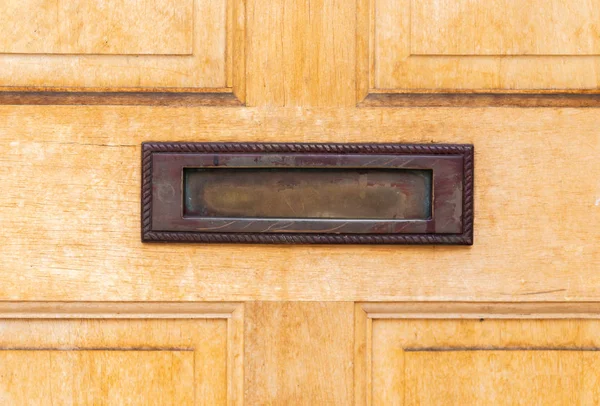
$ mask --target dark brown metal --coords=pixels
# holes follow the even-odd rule
[[[473,147],[469,145],[341,144],[297,144],[143,143],[142,214],[142,241],[179,241],[263,243],[442,244],[472,245],[473,203]]]

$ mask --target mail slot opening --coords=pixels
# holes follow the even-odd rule
[[[358,168],[184,168],[184,218],[248,218],[370,220],[429,220],[432,216],[433,172],[429,170]]]

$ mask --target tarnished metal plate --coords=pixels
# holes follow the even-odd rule
[[[286,168],[266,168],[212,169],[184,168],[184,216],[199,217],[310,219],[387,219],[391,220],[412,219],[427,219],[431,216],[432,188],[432,171],[423,170],[365,169],[354,168],[340,169],[330,168],[316,169]]]

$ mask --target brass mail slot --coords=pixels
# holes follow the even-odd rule
[[[428,219],[431,215],[431,191],[432,171],[422,170],[348,168],[344,169],[326,168],[320,169],[278,168],[201,169],[195,168],[184,168],[184,217],[264,218],[351,219]]]
[[[473,147],[468,145],[348,144],[295,144],[143,143],[142,221],[142,241],[276,243],[463,244],[472,244],[472,175]]]

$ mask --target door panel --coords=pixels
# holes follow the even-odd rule
[[[2,39],[0,51],[5,54],[93,54],[102,55],[109,54],[132,55],[148,54],[155,55],[190,55],[193,50],[193,16],[194,0],[173,1],[169,0],[154,4],[151,0],[134,2],[123,0],[114,1],[109,6],[88,0],[76,0],[63,5],[56,1],[42,0],[12,1],[4,3],[5,9],[0,23],[6,35]]]
[[[598,404],[599,398],[597,365],[600,360],[597,332],[600,325],[597,320],[567,319],[554,319],[569,316],[553,314],[549,305],[524,306],[519,312],[501,305],[478,306],[465,304],[454,309],[455,304],[447,303],[439,306],[424,306],[400,304],[358,305],[356,315],[355,378],[357,404],[388,405],[482,405],[486,404],[543,405],[549,404],[572,405]],[[583,317],[585,308],[579,307],[570,317]],[[497,313],[494,307],[505,308]],[[494,313],[485,313],[487,308]]]
[[[364,44],[370,43],[370,51],[361,51],[370,62],[372,78],[369,88],[386,93],[416,91],[522,91],[532,90],[545,91],[572,89],[597,89],[600,83],[600,1],[583,2],[547,1],[542,4],[534,0],[518,1],[506,0],[430,1],[398,0],[358,0],[364,3],[359,11],[359,19],[364,20],[358,34]]]
[[[134,404],[152,404],[159,405],[171,403],[182,405],[192,405],[194,400],[194,357],[192,351],[146,350],[6,350],[0,352],[0,361],[4,373],[0,389],[0,402],[13,405],[52,402],[60,404]]]
[[[593,1],[575,4],[558,0],[547,1],[542,4],[532,1],[516,2],[509,0],[482,1],[478,0],[458,1],[454,0],[436,1],[411,1],[411,55],[488,55],[505,56],[528,55],[600,55],[600,38],[598,34],[600,27],[600,3]]]
[[[591,351],[571,350],[546,350],[510,349],[504,350],[453,349],[446,351],[405,351],[404,364],[404,405],[417,404],[497,404],[530,405],[565,404],[578,405],[597,404],[599,399],[597,366],[600,358],[596,350]],[[378,399],[374,404],[394,404],[386,399]]]
[[[158,2],[147,0],[139,1],[121,0],[108,3],[86,0],[61,3],[54,1],[39,0],[15,1],[10,0],[0,18],[0,28],[5,34],[0,42],[0,87],[37,89],[74,90],[151,90],[172,88],[188,91],[227,91],[240,76],[239,71],[244,65],[243,52],[238,49],[243,40],[243,17],[244,9],[242,1],[210,0],[194,0]]]
[[[243,308],[237,304],[171,304],[47,303],[5,303],[0,306],[0,401],[4,404],[18,405],[41,404],[150,404],[157,405],[172,404],[183,405],[202,404],[211,405],[240,404],[243,373]]]

